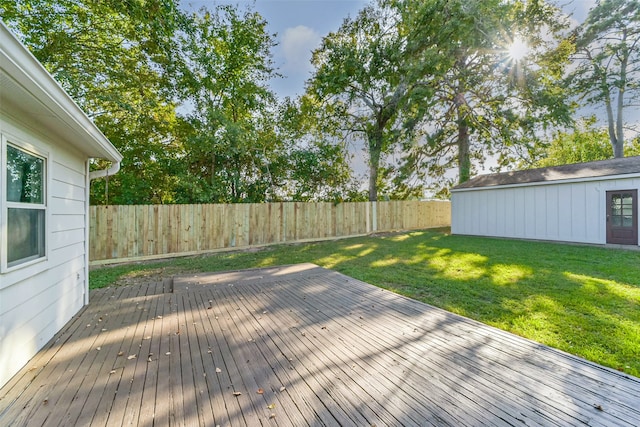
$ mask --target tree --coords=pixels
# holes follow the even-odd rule
[[[426,80],[433,89],[420,103],[413,100],[414,105],[425,105],[410,124],[423,133],[420,144],[413,147],[408,159],[419,169],[444,174],[453,166],[458,166],[458,183],[466,182],[472,174],[472,159],[482,163],[490,155],[498,155],[501,163],[510,160],[509,152],[517,146],[536,143],[541,132],[552,122],[567,123],[569,119],[569,108],[562,101],[563,95],[554,84],[554,68],[539,65],[545,60],[539,56],[539,64],[531,63],[545,41],[542,33],[554,33],[559,29],[555,21],[559,11],[543,2],[506,2],[499,0],[431,0],[426,2],[396,1],[392,2],[402,16],[403,28],[409,42],[407,50],[417,69],[432,60],[431,69],[442,70],[442,77],[414,73],[417,78]],[[519,45],[526,52],[515,52],[512,47]]]
[[[279,187],[280,196],[283,200],[306,201],[325,201],[340,202],[353,199],[356,192],[349,163],[350,156],[345,145],[336,143],[338,136],[333,132],[335,128],[322,121],[323,115],[319,114],[320,110],[310,97],[304,96],[295,101],[286,98],[281,104],[277,118],[277,133],[286,146],[287,159],[286,174]]]
[[[640,107],[640,0],[601,0],[591,9],[585,22],[571,36],[576,50],[572,56],[577,68],[567,77],[568,85],[576,92],[581,100],[591,105],[604,106],[607,117],[608,135],[614,157],[624,157],[624,135],[626,122],[624,113],[630,107]]]
[[[378,199],[379,169],[384,157],[396,147],[402,132],[401,121],[401,112],[411,88],[401,67],[404,48],[404,43],[397,30],[397,19],[392,10],[379,3],[365,7],[354,19],[346,19],[338,31],[325,37],[320,48],[313,53],[312,61],[316,71],[308,83],[307,95],[317,100],[325,114],[325,120],[333,122],[344,138],[364,138],[368,155],[369,171],[369,200],[374,201]]]
[[[231,6],[219,6],[213,11],[203,10],[190,16],[191,30],[181,36],[183,62],[187,65],[180,77],[179,85],[183,99],[194,106],[187,114],[184,138],[185,150],[183,161],[185,168],[180,178],[178,195],[180,201],[217,202],[260,202],[272,198],[275,170],[284,158],[279,141],[275,136],[273,116],[276,108],[275,96],[266,85],[266,81],[275,75],[270,58],[273,39],[266,31],[266,23],[258,13],[248,11],[241,13]]]
[[[178,144],[172,128],[177,122],[172,75],[177,63],[173,60],[176,49],[174,35],[183,23],[182,14],[173,0],[124,1],[120,0],[108,0],[97,2],[85,2],[73,0],[0,0],[3,21],[13,29],[37,58],[124,155],[121,171],[115,176],[109,178],[109,194],[105,190],[108,183],[104,180],[92,182],[91,203],[158,203],[172,200],[170,187],[171,175],[167,173],[167,166]],[[106,166],[98,162],[97,167]]]
[[[224,6],[187,13],[180,10],[176,0],[107,0],[103,1],[69,0],[0,0],[2,17],[125,157],[118,175],[91,182],[91,203],[137,204],[142,203],[255,202],[295,198],[339,200],[347,194],[350,172],[342,149],[317,138],[316,125],[313,133],[288,129],[287,117],[293,107],[286,102],[279,104],[265,82],[277,75],[271,62],[272,35],[267,33],[265,19],[248,8],[241,12],[236,7]],[[109,165],[99,160],[91,167],[104,168]]]
[[[590,119],[580,122],[574,130],[569,132],[558,132],[548,146],[541,152],[540,159],[535,162],[531,167],[546,167],[608,159],[611,158],[611,151],[606,129],[595,127],[595,117]]]
[[[558,132],[549,144],[539,153],[538,160],[528,167],[545,167],[610,159],[612,154],[607,128],[597,127],[595,117],[591,117],[580,121],[573,130],[568,132],[564,131]],[[640,137],[628,143],[625,149],[630,155],[636,155],[640,154]]]

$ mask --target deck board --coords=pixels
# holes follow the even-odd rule
[[[29,363],[0,390],[0,425],[79,425],[294,426],[343,425],[444,426],[573,425],[640,426],[640,380],[494,328],[378,288],[352,278],[308,264],[304,265],[178,277],[144,285],[92,290],[91,303],[76,316]]]

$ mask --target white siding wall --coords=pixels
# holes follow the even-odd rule
[[[47,260],[0,275],[0,386],[5,383],[77,313],[84,304],[85,280],[85,158],[62,142],[50,140],[7,117],[1,117],[0,122],[0,131],[32,144],[49,153],[48,208],[47,238],[48,252]]]
[[[459,234],[560,241],[600,244],[606,244],[606,191],[615,190],[640,189],[640,178],[605,179],[579,182],[515,186],[506,188],[486,188],[452,192],[452,233]]]

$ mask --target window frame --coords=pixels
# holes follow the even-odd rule
[[[12,135],[1,133],[0,138],[0,200],[2,208],[0,212],[0,253],[0,273],[8,273],[47,261],[49,257],[49,245],[50,237],[49,228],[50,202],[49,198],[50,190],[50,156],[49,152]],[[43,186],[42,203],[8,202],[7,197],[7,172],[8,150],[9,146],[43,160]],[[27,209],[44,211],[44,255],[24,258],[10,264],[8,260],[8,215],[9,209]]]

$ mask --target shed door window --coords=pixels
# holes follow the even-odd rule
[[[6,228],[7,232],[6,243],[6,266],[9,268],[45,257],[46,253],[45,249],[46,199],[45,191],[46,173],[46,158],[6,143]]]
[[[638,228],[637,205],[637,190],[607,191],[607,243],[634,245],[638,245]]]

